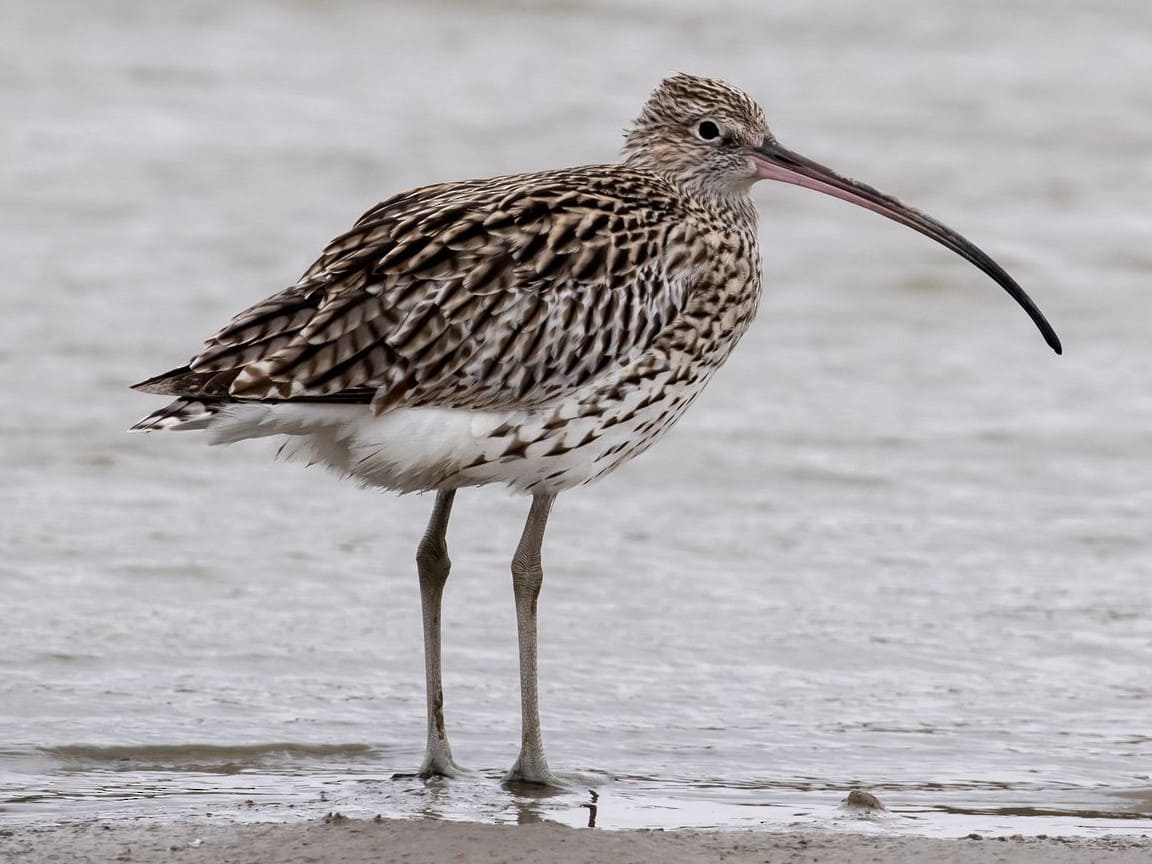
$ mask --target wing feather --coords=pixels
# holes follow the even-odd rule
[[[684,205],[677,191],[657,178],[638,174],[622,185],[619,165],[426,187],[399,195],[372,208],[349,231],[333,240],[297,284],[245,310],[209,340],[188,366],[147,382],[150,388],[182,388],[180,395],[194,396],[205,382],[237,399],[371,400],[374,410],[433,405],[469,408],[521,408],[549,402],[638,357],[686,304],[688,278],[683,253],[669,250],[683,239]]]

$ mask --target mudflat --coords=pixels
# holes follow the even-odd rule
[[[427,820],[355,820],[332,814],[323,820],[292,824],[213,824],[202,822],[63,823],[53,826],[0,830],[0,861],[27,864],[62,861],[74,863],[119,861],[188,864],[296,864],[321,861],[348,864],[472,862],[549,862],[563,864],[676,862],[680,864],[723,861],[727,864],[779,864],[805,862],[840,864],[880,861],[890,864],[989,864],[1056,864],[1090,862],[1105,864],[1145,864],[1152,859],[1152,836],[1088,838],[971,836],[962,840],[838,833],[728,831],[608,831],[572,828],[553,823],[495,825]]]

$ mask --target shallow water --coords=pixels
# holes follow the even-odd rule
[[[325,812],[649,827],[798,825],[937,834],[1147,832],[1152,825],[1152,407],[1148,346],[1152,157],[1152,9],[1129,3],[921,3],[722,4],[706,14],[684,3],[497,3],[6,4],[0,47],[2,243],[0,457],[0,592],[0,822],[153,815],[285,820]],[[234,311],[292,281],[324,242],[380,197],[421,182],[608,159],[647,91],[671,68],[724,76],[762,97],[783,143],[918,204],[983,244],[1034,294],[1065,340],[1058,359],[993,283],[916,234],[799,189],[758,189],[768,287],[759,320],[724,372],[666,441],[607,482],[561,498],[546,541],[541,656],[543,724],[553,766],[588,775],[577,792],[541,797],[498,785],[519,740],[514,628],[507,566],[527,504],[493,489],[461,494],[450,534],[455,570],[446,595],[445,689],[454,751],[476,774],[451,783],[392,778],[418,765],[423,735],[422,656],[413,551],[432,501],[366,493],[312,470],[273,464],[269,446],[208,450],[190,435],[129,436],[122,430],[158,404],[125,386],[181,361]],[[853,787],[879,795],[890,814],[861,820],[837,806]]]

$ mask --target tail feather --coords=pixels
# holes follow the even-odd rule
[[[177,399],[166,406],[152,413],[131,427],[129,431],[194,430],[207,428],[213,418],[226,404],[221,400],[186,397]]]

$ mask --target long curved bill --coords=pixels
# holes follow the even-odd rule
[[[759,178],[779,181],[815,190],[866,208],[922,233],[963,257],[995,280],[1026,312],[1038,328],[1049,346],[1058,354],[1063,353],[1060,340],[1042,312],[1011,276],[984,252],[962,236],[934,219],[867,185],[840,175],[828,168],[782,147],[770,138],[752,152]]]

